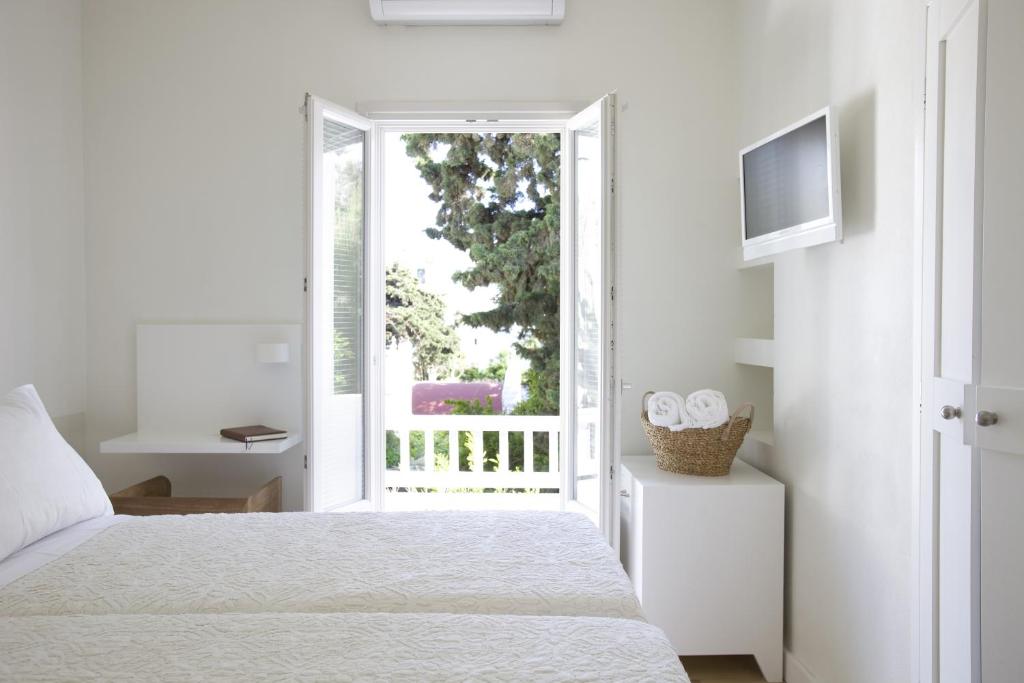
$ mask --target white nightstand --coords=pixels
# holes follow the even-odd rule
[[[753,654],[768,682],[782,681],[784,506],[784,485],[738,459],[725,477],[701,477],[671,474],[657,469],[654,456],[627,456],[622,458],[621,555],[649,621],[663,629],[679,655]]]

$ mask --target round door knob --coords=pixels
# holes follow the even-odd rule
[[[977,412],[975,416],[975,422],[978,426],[985,427],[992,426],[998,422],[998,416],[996,413],[989,411],[983,410]]]
[[[945,420],[950,420],[961,417],[962,411],[960,407],[956,407],[949,405],[945,405],[939,410],[939,415]]]

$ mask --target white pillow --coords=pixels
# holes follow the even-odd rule
[[[113,513],[110,501],[95,474],[57,431],[32,385],[25,385],[12,391],[0,400],[0,559],[50,534],[82,521]]]

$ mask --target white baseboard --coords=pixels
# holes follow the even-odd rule
[[[804,664],[789,650],[784,650],[784,677],[785,683],[817,683],[815,679]]]

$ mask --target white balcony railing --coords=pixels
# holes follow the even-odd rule
[[[388,468],[385,473],[385,487],[392,489],[557,489],[561,487],[559,464],[559,442],[560,416],[460,415],[413,415],[387,421],[386,431],[398,437],[399,457],[397,469]],[[535,438],[542,439],[546,438],[548,454],[547,470],[537,472],[535,458]],[[434,446],[436,433],[446,434],[449,454],[447,466],[438,461]],[[517,451],[514,468],[510,466],[510,434],[523,434],[522,461],[520,465]],[[411,455],[410,434],[423,432],[422,460],[417,452],[415,462]],[[460,470],[460,443],[467,444],[468,439],[470,470]],[[487,433],[497,433],[497,452],[485,452],[485,437]],[[485,458],[491,463],[485,467]]]

